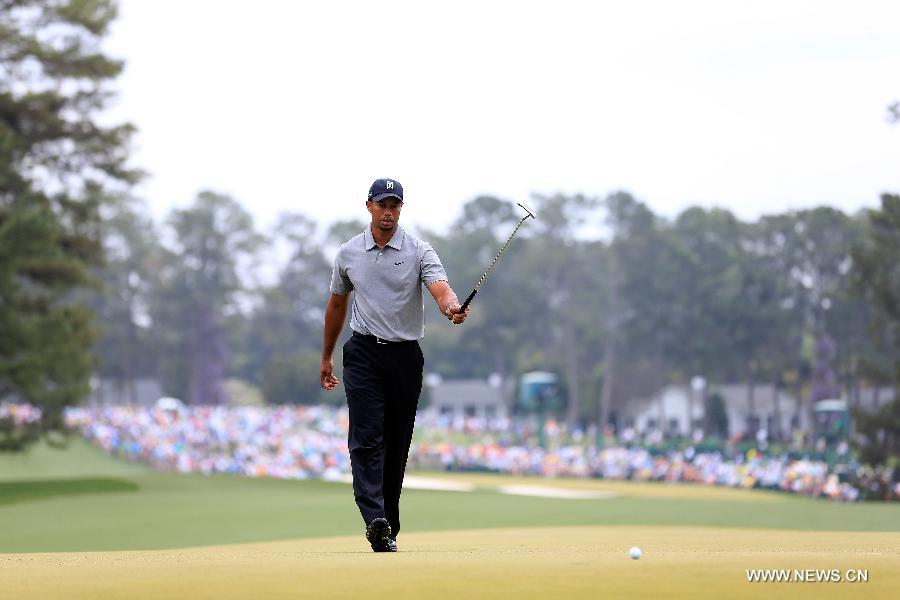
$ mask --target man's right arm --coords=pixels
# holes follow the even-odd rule
[[[327,304],[325,314],[323,348],[320,376],[321,384],[323,388],[330,391],[339,383],[333,372],[333,353],[339,336],[343,328],[347,312],[349,294],[338,294],[332,293]]]

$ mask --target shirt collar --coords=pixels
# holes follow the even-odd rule
[[[387,246],[391,247],[398,251],[402,249],[402,243],[405,236],[405,232],[402,227],[398,225],[391,239],[388,241]],[[364,234],[365,246],[366,252],[377,246],[371,231],[371,225],[366,227]]]

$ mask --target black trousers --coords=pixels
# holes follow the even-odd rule
[[[352,335],[343,347],[343,377],[349,411],[349,428],[348,441],[355,499],[363,519],[367,525],[373,518],[383,517],[388,520],[394,538],[400,529],[399,502],[419,397],[421,392],[424,359],[418,342],[378,343],[373,336]]]

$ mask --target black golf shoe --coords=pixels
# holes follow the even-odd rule
[[[375,518],[367,525],[366,532],[366,538],[375,552],[397,552],[397,547],[396,542],[391,537],[391,528],[388,522],[385,518]]]

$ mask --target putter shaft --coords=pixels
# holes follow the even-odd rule
[[[487,269],[481,277],[473,290],[460,307],[460,312],[464,312],[472,300],[503,253],[521,226],[529,217],[536,218],[534,212],[520,203],[519,204],[529,213],[520,220],[516,227],[509,236],[492,261]]]

